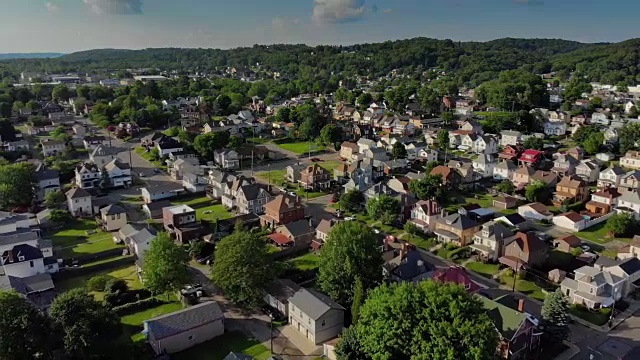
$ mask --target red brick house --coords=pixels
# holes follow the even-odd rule
[[[187,205],[178,205],[176,206],[166,207],[162,209],[163,219],[163,224],[166,231],[177,241],[182,243],[186,243],[203,235],[204,228],[196,219],[196,211]]]
[[[300,180],[298,180],[305,189],[325,189],[330,187],[331,177],[332,177],[330,172],[317,164],[314,164],[307,167],[300,172]]]
[[[273,227],[301,220],[303,220],[305,215],[305,208],[299,201],[297,196],[279,195],[275,198],[264,205],[264,214],[260,216],[260,220],[261,226],[271,226]]]

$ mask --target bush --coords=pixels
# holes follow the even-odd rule
[[[511,269],[507,269],[504,273],[504,275],[508,277],[512,277],[514,275],[514,271]]]
[[[517,276],[516,274],[517,279],[522,280],[524,280],[526,276],[526,270],[520,270],[517,274]]]
[[[149,298],[129,303],[119,306],[113,307],[113,311],[118,315],[121,316],[145,310],[159,306],[165,303],[165,302],[159,299],[154,297]]]
[[[106,293],[103,300],[105,304],[115,307],[123,306],[130,303],[138,302],[142,300],[148,299],[152,294],[147,290],[139,290],[127,291],[119,293]]]
[[[112,278],[105,284],[104,291],[108,293],[123,293],[127,291],[128,290],[128,286],[125,280],[121,279]]]
[[[105,275],[100,275],[92,277],[87,281],[87,282],[86,286],[89,291],[104,291],[106,288],[107,283],[108,283],[113,279],[111,276]]]
[[[598,311],[604,316],[610,316],[612,311],[612,309],[610,308],[602,308]]]
[[[447,243],[445,246],[445,249],[449,251],[452,251],[457,249],[457,246],[455,244],[451,243]]]
[[[456,260],[465,258],[469,257],[470,251],[471,250],[467,247],[462,247],[453,250],[449,252],[448,257],[448,258],[452,260]]]

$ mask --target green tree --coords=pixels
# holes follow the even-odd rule
[[[579,76],[574,76],[566,86],[563,93],[563,98],[568,101],[572,103],[581,98],[583,93],[591,93],[593,87],[583,78],[577,77]]]
[[[57,226],[62,226],[68,223],[72,220],[72,217],[68,210],[54,209],[52,209],[49,214],[49,221],[53,224]]]
[[[345,306],[350,305],[354,298],[354,292],[357,278],[361,279],[365,291],[379,285],[382,280],[382,269],[383,261],[380,249],[380,243],[370,227],[365,224],[355,221],[345,221],[335,225],[321,251],[318,276],[317,280],[321,291],[327,294],[335,301]]]
[[[498,108],[507,111],[514,109],[518,110],[547,105],[549,101],[549,97],[546,88],[546,84],[541,77],[530,72],[522,70],[508,70],[500,73],[497,79],[489,81],[484,83],[477,89],[476,94],[481,103],[487,104]]]
[[[12,113],[12,104],[8,102],[0,102],[0,118],[6,118],[11,117]]]
[[[145,287],[155,294],[161,294],[179,290],[181,288],[190,281],[190,275],[187,255],[181,246],[175,244],[167,232],[162,232],[152,241],[149,248],[144,257],[143,270],[142,274]]]
[[[222,239],[215,249],[215,260],[212,267],[212,281],[223,290],[226,296],[230,298],[234,303],[244,306],[254,306],[260,303],[263,295],[263,287],[271,281],[275,275],[273,271],[273,262],[267,250],[264,239],[257,234],[246,231],[240,227],[235,229],[234,233]]]
[[[340,208],[344,211],[355,212],[360,211],[361,205],[365,200],[363,193],[354,189],[347,192],[340,197],[339,204]]]
[[[52,90],[52,97],[54,101],[68,101],[71,96],[71,92],[68,87],[64,84],[61,84],[54,86]]]
[[[364,353],[361,347],[355,331],[355,326],[352,325],[348,328],[344,330],[340,336],[339,342],[337,343],[335,348],[336,356],[338,360],[365,360],[369,358]]]
[[[620,153],[624,155],[627,151],[637,149],[638,139],[640,139],[640,123],[627,123],[618,131],[619,137]]]
[[[320,135],[320,139],[323,144],[327,145],[331,144],[335,146],[342,138],[342,130],[339,126],[332,124],[326,124],[321,130]]]
[[[570,331],[569,326],[570,321],[569,308],[569,302],[566,296],[562,293],[561,289],[557,289],[545,297],[541,312],[542,318],[542,323],[544,327],[544,331],[547,336],[554,341],[560,342],[567,339]]]
[[[194,149],[204,158],[208,160],[213,160],[214,156],[214,151],[223,148],[227,146],[230,140],[230,135],[228,131],[224,131],[220,132],[213,132],[200,135],[197,136],[194,141]]]
[[[53,209],[56,208],[60,208],[62,204],[66,201],[66,196],[60,191],[55,190],[57,191],[53,191],[49,192],[45,195],[44,204],[47,208]]]
[[[438,175],[426,174],[424,178],[420,180],[412,180],[409,184],[409,190],[414,194],[421,200],[436,200],[442,198],[444,189],[443,185],[442,176]]]
[[[438,132],[437,136],[438,148],[442,151],[446,151],[449,147],[449,141],[450,141],[449,137],[449,133],[448,131],[443,129]]]
[[[595,154],[599,152],[603,145],[604,139],[604,133],[600,132],[592,134],[584,141],[582,145],[586,153],[591,154]]]
[[[360,311],[358,322],[353,327],[355,339],[346,338],[352,346],[344,345],[342,338],[338,344],[339,354],[364,354],[358,359],[428,359],[451,360],[478,360],[493,359],[498,342],[498,336],[493,322],[484,307],[482,301],[473,295],[468,294],[461,286],[424,281],[417,284],[395,284],[390,286],[384,285],[370,291],[366,300]]]
[[[581,146],[582,146],[589,137],[594,134],[600,133],[599,127],[591,125],[587,125],[589,126],[583,126],[578,129],[572,136],[572,138],[575,142]]]
[[[242,147],[243,147],[244,143],[244,139],[242,137],[236,136],[231,136],[227,145],[229,147],[235,149]]]
[[[551,193],[544,182],[540,181],[534,181],[525,187],[525,196],[529,202],[545,202],[549,200],[551,196]]]
[[[292,121],[292,109],[287,107],[283,107],[279,109],[278,110],[275,115],[275,121],[278,122],[288,123]]]
[[[454,114],[450,111],[446,111],[441,114],[441,118],[442,118],[444,124],[450,124],[454,119]]]
[[[2,359],[15,360],[50,359],[53,346],[54,335],[49,318],[37,308],[35,307],[33,303],[21,295],[15,292],[0,291],[0,307],[2,310],[0,313],[0,352],[2,355]]]
[[[364,92],[358,96],[357,101],[358,106],[362,109],[366,109],[373,101],[373,98],[371,94],[367,92]]]
[[[364,302],[366,296],[365,295],[364,288],[361,280],[358,276],[356,279],[353,300],[351,307],[352,323],[357,323],[359,315],[360,309]]]
[[[542,139],[538,137],[534,136],[529,136],[531,137],[527,138],[523,144],[524,148],[527,149],[542,150],[544,147],[544,143]]]
[[[618,237],[622,237],[628,234],[630,234],[635,224],[635,222],[631,215],[627,213],[621,212],[613,215],[606,221],[605,228],[608,234]]]
[[[74,289],[59,295],[55,298],[50,308],[49,313],[55,325],[62,331],[65,355],[66,359],[80,360],[87,359],[113,359],[120,353],[119,345],[119,338],[122,332],[122,328],[119,317],[107,307],[94,299],[92,295],[87,294],[84,289]]]
[[[497,185],[496,186],[496,190],[500,191],[500,192],[508,194],[512,194],[515,190],[515,188],[513,184],[510,180],[503,180],[502,182]]]
[[[400,206],[399,201],[395,198],[388,195],[381,195],[377,197],[369,199],[366,204],[367,212],[370,218],[375,219],[379,219],[382,223],[387,225],[392,223],[397,217],[400,212]]]
[[[33,165],[26,163],[15,163],[7,165],[0,165],[0,208],[5,209],[10,209],[16,206],[28,206],[32,205],[35,198],[37,182],[35,176]]]
[[[407,157],[407,152],[405,146],[402,142],[399,141],[394,144],[392,148],[392,152],[394,159],[403,159]]]

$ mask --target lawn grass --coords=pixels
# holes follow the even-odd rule
[[[586,309],[582,309],[574,305],[572,305],[569,310],[570,314],[571,314],[584,320],[592,323],[599,326],[606,324],[609,319],[610,315],[602,313],[598,311],[594,312]]]
[[[299,155],[306,154],[310,151],[313,153],[315,151],[322,150],[323,148],[312,143],[308,142],[293,142],[289,143],[278,144],[279,147],[283,149],[294,153]]]
[[[457,211],[460,207],[464,205],[473,203],[477,204],[483,208],[493,208],[493,197],[488,194],[476,194],[472,195],[464,194],[457,192],[451,192],[448,197],[452,203],[445,208],[449,213]]]
[[[310,252],[301,256],[287,260],[287,263],[291,264],[299,270],[303,271],[317,269],[319,266],[319,262],[320,258],[318,254]]]
[[[221,204],[218,203],[214,204],[212,200],[206,197],[201,197],[185,200],[179,200],[173,201],[174,206],[182,204],[192,207],[196,212],[196,220],[203,220],[211,222],[222,219],[228,219],[235,216]]]
[[[430,250],[435,244],[436,243],[434,239],[430,238],[425,238],[421,236],[418,236],[408,235],[403,237],[403,240],[405,240],[418,248],[425,250]]]
[[[159,306],[121,317],[121,322],[125,327],[125,335],[131,338],[133,342],[144,341],[145,337],[141,332],[143,329],[143,321],[159,316],[180,310],[184,307],[181,302],[178,301],[174,295],[171,302]],[[162,298],[166,298],[163,295]]]
[[[247,142],[257,144],[263,144],[268,142],[271,140],[264,138],[259,138],[255,137],[253,138],[249,138],[248,137]]]
[[[494,274],[498,273],[499,269],[499,264],[493,264],[478,262],[468,262],[465,266],[470,270],[484,277],[488,278],[492,278]]]
[[[292,191],[302,198],[314,199],[315,198],[327,195],[327,193],[320,192],[314,191],[307,192],[296,184],[289,183],[285,178],[286,174],[286,169],[280,170],[262,171],[255,173],[256,177],[267,183],[285,188],[286,186],[291,191]]]
[[[540,301],[544,301],[546,296],[544,292],[534,283],[530,281],[517,279],[516,282],[516,290],[524,294]],[[514,277],[504,274],[499,277],[500,282],[508,286],[513,286]]]
[[[267,360],[271,355],[268,349],[257,340],[247,338],[244,334],[237,332],[228,332],[209,341],[197,345],[189,349],[172,355],[172,358],[176,360],[222,360],[231,352],[238,352],[252,357],[258,360]]]
[[[54,248],[55,255],[60,258],[69,258],[98,253],[104,251],[124,247],[113,242],[111,233],[101,231],[95,221],[90,219],[74,220],[72,223],[57,231],[50,237]],[[96,232],[87,236],[87,231],[94,231]]]
[[[631,238],[610,237],[605,229],[606,221],[605,222],[595,225],[587,229],[581,231],[575,234],[577,236],[595,243],[604,244],[614,240],[617,240],[625,242],[630,242]]]
[[[135,265],[125,265],[120,267],[81,275],[60,280],[55,282],[56,289],[59,293],[76,288],[85,288],[87,280],[95,276],[106,275],[116,278],[124,279],[130,289],[141,289],[142,285],[137,275],[137,271]],[[104,297],[104,293],[98,292],[94,292],[94,294],[97,299],[101,299]]]

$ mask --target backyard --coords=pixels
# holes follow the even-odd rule
[[[235,216],[230,212],[221,204],[214,204],[212,200],[206,197],[200,197],[189,199],[172,201],[173,205],[179,205],[183,204],[192,207],[196,212],[196,220],[204,220],[210,222],[214,222],[215,220],[228,219]]]
[[[319,151],[325,149],[322,147],[317,145],[310,142],[293,142],[289,143],[276,144],[281,148],[299,155],[306,154],[311,150],[311,153]]]
[[[113,241],[111,233],[100,230],[94,219],[79,219],[72,222],[63,228],[57,231],[50,236],[56,256],[60,258],[70,258],[93,254],[122,247]]]
[[[319,266],[319,262],[320,258],[318,254],[310,252],[301,256],[287,260],[287,263],[291,264],[297,269],[303,271],[317,269]]]
[[[267,360],[271,355],[268,349],[257,340],[248,338],[240,332],[227,332],[225,334],[176,354],[171,357],[176,360],[222,360],[231,352],[238,352],[252,357],[258,360]]]
[[[311,191],[307,192],[296,184],[289,183],[285,178],[287,173],[286,169],[279,170],[261,171],[256,173],[255,176],[264,182],[278,186],[287,188],[301,197],[311,199],[327,195],[325,192]],[[334,168],[341,164],[339,161],[332,160],[319,163],[320,166],[332,173]]]
[[[470,270],[484,277],[488,278],[492,278],[494,274],[496,274],[499,270],[499,264],[493,264],[478,262],[468,262],[465,266]]]
[[[515,289],[520,292],[537,300],[544,301],[546,296],[544,292],[534,283],[528,280],[522,279],[516,279],[516,284]],[[509,286],[513,286],[514,276],[505,273],[501,275],[499,279],[502,284]]]
[[[592,226],[589,228],[576,233],[577,236],[592,242],[600,244],[604,244],[614,240],[617,240],[625,242],[630,242],[632,238],[611,237],[605,229],[606,221],[605,222]]]

